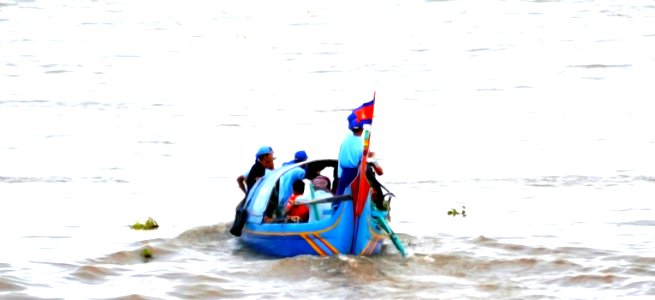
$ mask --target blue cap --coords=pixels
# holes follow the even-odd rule
[[[261,157],[260,156],[273,153],[273,149],[269,146],[261,146],[257,152],[256,157],[257,158]]]
[[[347,119],[349,124],[348,127],[350,129],[360,128],[363,126],[357,120],[357,118],[355,114],[351,113],[348,117]]]
[[[294,157],[296,162],[302,162],[307,160],[309,158],[304,150],[301,150],[296,152]]]

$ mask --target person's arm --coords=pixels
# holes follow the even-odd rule
[[[377,175],[383,175],[383,173],[384,173],[382,168],[375,157],[375,153],[373,152],[369,152],[368,155],[369,159],[368,162],[372,164],[374,170]]]
[[[246,187],[245,183],[246,179],[244,175],[241,175],[237,177],[237,182],[240,189],[245,193],[246,193]]]
[[[291,209],[294,205],[296,200],[295,197],[291,196],[287,201],[284,207],[284,211],[283,215],[287,215]]]
[[[374,170],[375,171],[377,175],[383,175],[384,173],[382,167],[378,164],[377,160],[373,162]]]

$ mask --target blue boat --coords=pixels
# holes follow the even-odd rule
[[[354,201],[349,189],[346,190],[349,195],[333,196],[329,193],[318,196],[310,180],[323,169],[332,169],[332,186],[337,187],[337,160],[331,159],[304,162],[292,165],[284,166],[269,173],[255,184],[242,205],[242,229],[239,236],[246,245],[263,254],[279,257],[290,257],[300,255],[310,255],[329,256],[341,254],[352,255],[373,255],[379,253],[386,238],[391,238],[398,249],[405,256],[404,247],[388,225],[389,204],[393,195],[376,180],[372,170],[366,171],[369,186],[365,185],[364,189],[368,188],[365,199],[360,199],[361,213],[357,214],[358,201]],[[265,218],[272,211],[280,212],[276,207],[279,203],[279,195],[292,187],[283,179],[301,168],[307,171],[305,180],[309,186],[302,198],[305,202],[297,201],[296,205],[307,205],[310,212],[309,222],[304,223],[291,223],[282,218],[275,219]]]

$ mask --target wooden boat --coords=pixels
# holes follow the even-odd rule
[[[389,210],[390,200],[393,195],[376,180],[375,174],[367,161],[375,97],[375,92],[373,99],[356,108],[348,118],[349,128],[358,127],[364,129],[363,150],[357,175],[343,195],[335,196],[316,197],[310,180],[327,168],[332,168],[332,194],[337,190],[338,182],[337,172],[338,162],[332,159],[310,161],[284,166],[269,173],[263,177],[251,188],[246,199],[239,204],[233,225],[229,232],[242,238],[245,244],[262,253],[274,256],[285,257],[300,255],[315,255],[326,256],[342,254],[361,255],[371,255],[379,253],[385,238],[390,237],[397,249],[405,256],[404,247],[387,222]],[[285,201],[285,195],[290,195],[291,183],[300,178],[305,178],[310,185],[309,194],[305,193],[305,203],[297,201],[296,205],[308,205],[310,212],[309,221],[302,223],[289,223],[283,218],[275,219],[275,212],[280,212],[276,207]]]
[[[280,257],[288,257],[300,255],[313,255],[328,256],[340,254],[361,255],[372,255],[380,252],[384,239],[390,237],[404,256],[402,245],[388,225],[387,221],[390,200],[393,195],[376,180],[373,172],[368,172],[368,180],[371,184],[364,201],[361,213],[357,215],[352,195],[332,196],[320,199],[312,199],[313,187],[309,180],[318,173],[314,170],[333,169],[332,178],[336,178],[337,160],[328,159],[310,161],[282,167],[267,174],[254,185],[244,204],[245,220],[240,238],[246,245],[263,254]],[[288,188],[281,184],[281,178],[299,168],[304,168],[308,175],[305,181],[309,182],[310,188],[306,190],[304,197],[307,201],[303,204],[310,208],[310,220],[305,223],[288,223],[282,219],[271,222],[265,216],[267,209],[274,207],[281,189]],[[333,179],[333,187],[337,186]],[[295,205],[302,205],[301,201]]]

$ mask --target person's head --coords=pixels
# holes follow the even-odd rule
[[[294,162],[297,163],[306,161],[308,159],[308,155],[307,154],[304,150],[299,150],[301,151],[297,151],[294,156]]]
[[[357,121],[357,119],[356,115],[352,114],[350,114],[347,119],[348,121],[348,128],[356,135],[361,135],[361,134],[363,131],[363,124]]]
[[[353,127],[355,128],[351,128],[351,130],[354,135],[361,136],[363,132],[363,127]]]
[[[293,186],[292,184],[294,194],[303,194],[305,189],[305,183],[301,180],[297,180],[293,182]]]
[[[261,147],[260,147],[256,155],[257,159],[258,162],[268,169],[274,169],[274,161],[275,159],[273,149],[269,146],[263,146]]]
[[[312,183],[314,186],[316,190],[330,191],[330,183],[328,178],[322,175],[320,175],[313,179],[312,178]]]

